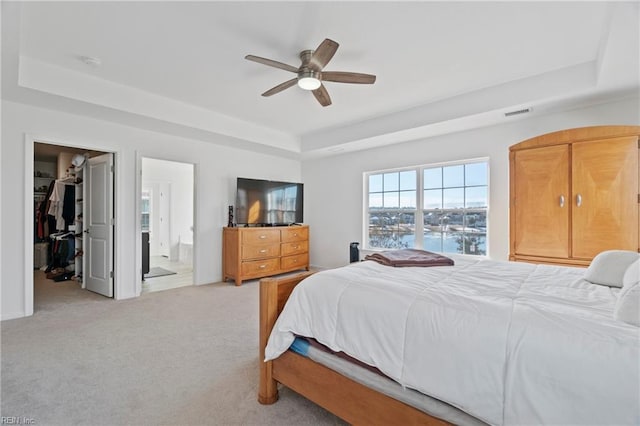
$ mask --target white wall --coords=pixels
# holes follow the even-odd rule
[[[235,180],[237,176],[244,176],[293,181],[301,181],[300,161],[220,146],[214,144],[156,133],[107,122],[12,102],[2,101],[1,179],[1,240],[0,244],[1,262],[1,319],[15,318],[25,315],[25,244],[32,244],[25,241],[25,227],[30,225],[32,211],[25,211],[25,197],[32,198],[32,193],[25,193],[25,133],[35,136],[40,140],[116,153],[116,249],[116,298],[134,298],[140,275],[135,269],[137,231],[136,227],[137,211],[136,164],[140,156],[172,160],[195,164],[196,171],[195,194],[195,238],[197,242],[195,257],[194,283],[199,284],[215,282],[221,280],[221,232],[227,221],[227,206],[234,203]]]
[[[639,99],[635,98],[554,114],[543,115],[514,121],[506,120],[506,124],[414,141],[386,147],[303,161],[302,168],[305,187],[304,222],[310,225],[310,248],[311,264],[320,267],[335,267],[349,263],[349,243],[353,241],[363,242],[363,172],[392,168],[482,157],[490,157],[490,204],[488,238],[488,253],[491,258],[506,260],[509,252],[508,241],[509,164],[508,147],[528,138],[557,130],[594,125],[640,125]]]
[[[142,158],[142,186],[151,188],[163,183],[170,184],[170,217],[169,256],[170,260],[179,260],[179,241],[193,243],[192,229],[193,223],[193,165],[184,163],[148,158]],[[151,235],[151,256],[157,252],[156,242],[157,232],[157,224],[154,224]],[[152,211],[152,221],[157,217],[158,209],[156,205],[158,191],[154,191],[154,198],[152,202],[156,212]]]

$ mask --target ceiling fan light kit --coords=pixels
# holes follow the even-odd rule
[[[340,83],[363,84],[373,84],[376,79],[376,75],[348,72],[323,72],[323,69],[335,54],[339,45],[337,42],[326,38],[318,47],[315,51],[311,50],[305,50],[300,53],[301,65],[297,69],[293,66],[269,59],[251,55],[245,56],[245,59],[298,74],[296,78],[292,79],[282,83],[266,91],[261,95],[267,97],[276,94],[284,90],[297,84],[300,88],[312,92],[317,101],[323,106],[331,105],[331,100],[327,91],[322,82],[327,81]]]
[[[321,84],[319,77],[319,73],[314,71],[308,70],[310,71],[302,71],[298,73],[298,78],[297,83],[299,87],[305,90],[315,90],[319,88]]]

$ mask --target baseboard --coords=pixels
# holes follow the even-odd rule
[[[2,321],[9,320],[26,317],[27,316],[23,313],[25,312],[16,312],[8,314],[3,313],[0,319]]]

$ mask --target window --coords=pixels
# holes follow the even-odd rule
[[[150,231],[150,214],[151,194],[149,190],[142,190],[141,207],[141,231]]]
[[[366,248],[374,249],[419,248],[435,252],[483,255],[487,254],[486,239],[488,203],[488,160],[476,160],[462,163],[454,163],[442,165],[428,165],[407,169],[379,172],[372,172],[365,175],[367,228],[365,232]]]

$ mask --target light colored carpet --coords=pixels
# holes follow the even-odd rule
[[[79,289],[75,282],[55,283],[50,280],[37,279],[35,313],[32,317],[1,322],[1,416],[28,418],[38,425],[223,425],[344,424],[341,420],[288,389],[281,390],[281,400],[269,407],[257,403],[258,351],[258,282],[251,281],[237,287],[229,283],[185,287],[146,294],[136,299],[115,301]]]

